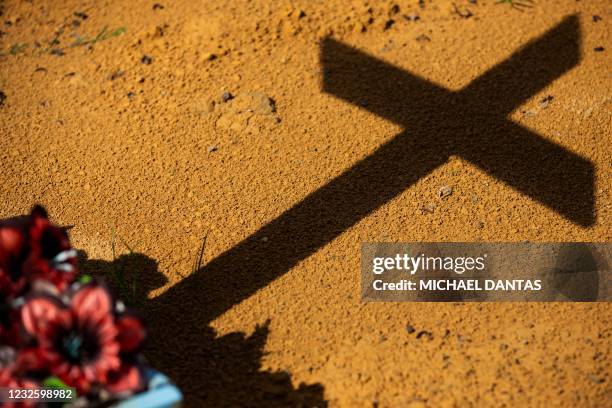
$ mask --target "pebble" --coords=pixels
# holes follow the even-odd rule
[[[89,17],[88,16],[86,13],[82,12],[74,12],[74,16],[83,19],[81,20],[85,20]]]
[[[207,152],[210,153],[214,152],[218,150],[218,147],[216,146],[210,146],[207,148]]]
[[[416,336],[417,339],[425,338],[429,340],[431,340],[433,339],[433,335],[431,332],[425,331],[420,331]]]
[[[452,195],[453,190],[452,187],[448,186],[442,186],[439,190],[438,192],[438,196],[441,200],[442,199],[451,195]]]
[[[595,47],[594,50],[596,52],[602,52],[606,49],[602,46],[597,46],[599,47]]]
[[[155,3],[152,7],[153,10],[159,10],[164,9],[164,6],[163,5],[159,3]]]
[[[406,329],[409,334],[411,334],[415,332],[416,330],[411,324],[407,324]]]
[[[118,78],[123,76],[125,73],[125,72],[121,70],[118,70],[114,72],[108,78],[112,81]]]
[[[216,59],[217,57],[217,55],[213,53],[207,53],[203,55],[204,59],[204,60],[211,61]]]
[[[222,94],[221,98],[223,102],[226,102],[234,98],[234,97],[230,92],[226,91]]]
[[[522,111],[523,117],[527,118],[535,116],[536,113],[534,111],[530,110]]]
[[[131,92],[128,92],[127,95],[128,99],[132,100],[135,96],[135,93]]]
[[[421,210],[423,214],[430,214],[434,212],[436,206],[432,203],[430,203],[426,205],[421,207]]]
[[[416,14],[412,14],[408,15],[403,16],[408,20],[414,22],[420,20],[420,16]]]
[[[424,34],[422,34],[416,37],[416,41],[431,41],[430,37]]]
[[[546,96],[540,100],[539,104],[540,108],[544,108],[548,107],[549,103],[555,98],[551,95],[548,95]]]
[[[473,14],[469,9],[465,9],[465,11],[463,12],[455,5],[453,3],[454,8],[454,12],[462,18],[467,19],[473,16]]]
[[[592,17],[592,21],[595,22],[597,22],[601,20],[602,18],[598,15],[593,15]]]
[[[2,106],[7,97],[5,93],[2,91],[0,91],[0,106]]]
[[[141,63],[146,65],[150,65],[152,62],[152,58],[150,56],[146,55],[144,55],[141,59]]]
[[[50,51],[50,54],[53,55],[60,56],[64,56],[65,54],[65,52],[63,50],[59,49],[54,49]]]
[[[594,374],[590,373],[589,375],[588,373],[588,377],[591,382],[598,384],[604,383],[605,381],[605,379]]]

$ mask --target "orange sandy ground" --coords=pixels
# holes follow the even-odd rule
[[[84,252],[83,270],[106,273],[119,264],[127,276],[137,271],[134,299],[148,320],[151,332],[147,355],[151,363],[174,378],[185,393],[187,406],[338,406],[342,407],[467,406],[606,406],[612,399],[612,308],[607,304],[464,304],[460,303],[366,304],[359,301],[359,253],[361,241],[609,241],[611,237],[611,9],[609,1],[540,1],[523,12],[493,1],[454,1],[461,14],[469,9],[474,16],[461,18],[450,1],[359,1],[166,1],[112,1],[6,1],[1,1],[0,89],[7,96],[0,108],[0,218],[25,213],[36,202],[46,205],[55,222],[69,226],[74,244]],[[447,89],[458,90],[571,15],[578,15],[581,54],[579,63],[517,106],[508,118],[593,163],[595,167],[594,209],[592,225],[576,223],[455,155],[347,229],[334,232],[330,242],[322,246],[299,241],[317,227],[318,212],[306,213],[298,225],[266,229],[229,255],[219,257],[402,131],[401,126],[323,91],[319,41],[328,36]],[[66,48],[64,56],[35,52],[34,41],[46,44],[63,25],[59,48],[75,41],[74,33],[91,39],[104,27],[125,27],[126,32],[89,46]],[[426,147],[429,135],[423,121],[413,124],[406,116],[407,138],[416,133]],[[441,201],[436,194],[442,185],[453,186],[453,194]],[[207,236],[201,268],[194,268],[203,237]],[[406,330],[407,323],[432,335],[418,338]],[[515,86],[518,90],[531,80],[518,72]],[[22,52],[6,53],[17,43],[29,44]],[[341,208],[350,208],[353,192],[347,191]],[[220,98],[225,90],[237,97],[223,104]],[[483,111],[496,100],[475,100]],[[140,62],[144,54],[152,58],[150,65]],[[380,184],[395,175],[380,174]],[[405,103],[419,104],[407,93]],[[118,253],[112,255],[113,235]],[[403,17],[418,14],[417,22]]]

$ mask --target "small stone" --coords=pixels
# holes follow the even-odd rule
[[[416,37],[416,41],[423,42],[423,41],[427,41],[427,42],[431,41],[430,37],[424,34],[422,34]]]
[[[476,223],[474,224],[477,229],[483,229],[485,225],[482,221],[476,221],[478,222],[474,222]]]
[[[594,50],[596,52],[602,52],[606,49],[602,46],[597,46],[599,47],[595,47]]]
[[[361,105],[363,107],[367,107],[369,104],[370,103],[366,100],[361,100],[359,101],[359,105]]]
[[[6,94],[2,91],[0,91],[0,106],[2,106],[7,98]]]
[[[51,55],[62,56],[66,55],[65,54],[65,52],[63,50],[59,49],[52,49],[50,52]]]
[[[403,16],[406,17],[404,18],[410,21],[415,22],[419,20],[420,20],[420,16],[416,14],[409,14],[411,15],[407,15]]]
[[[527,118],[535,116],[536,113],[534,111],[530,110],[527,110],[522,112],[524,118]]]
[[[144,55],[141,59],[141,63],[146,65],[150,65],[152,62],[152,58],[150,56],[146,55]]]
[[[395,23],[396,22],[392,19],[390,19],[386,21],[383,29],[386,30],[390,29]]]
[[[462,12],[457,6],[453,4],[454,8],[454,12],[462,18],[467,19],[473,16],[473,14],[470,10],[466,8],[465,11]]]
[[[389,13],[391,15],[393,15],[399,13],[400,9],[399,5],[395,4],[390,8]]]
[[[152,7],[153,10],[159,10],[164,9],[164,6],[163,5],[159,3],[155,3]]]
[[[261,238],[262,242],[268,242],[268,238],[269,237],[265,236]]]
[[[417,340],[418,339],[424,338],[428,340],[433,340],[433,335],[431,332],[425,331],[420,331],[416,336]]]
[[[552,95],[548,95],[546,96],[540,100],[539,105],[541,109],[547,108],[550,103],[554,98]]]
[[[603,19],[598,15],[593,15],[592,17],[592,21],[595,22],[601,21]]]
[[[204,57],[204,60],[211,61],[216,59],[217,57],[217,55],[213,53],[205,53],[203,57]]]
[[[445,198],[451,195],[452,195],[453,190],[452,187],[448,186],[442,186],[438,191],[438,197],[441,199]]]
[[[131,100],[135,97],[135,93],[133,92],[128,92],[127,95],[128,99]]]
[[[209,146],[207,149],[207,153],[209,153],[209,154],[218,150],[218,147],[216,146]]]
[[[605,379],[594,374],[590,373],[589,375],[588,373],[588,377],[591,382],[598,384],[604,383],[605,381]]]
[[[221,98],[223,102],[226,102],[234,98],[232,94],[230,92],[226,91],[222,94]]]
[[[298,19],[304,18],[306,15],[306,14],[303,10],[299,10],[298,15]]]
[[[436,206],[432,203],[429,203],[429,204],[422,206],[420,209],[423,214],[432,214],[434,211]]]
[[[410,334],[414,333],[416,330],[411,324],[407,324],[406,329],[406,331]]]
[[[114,72],[109,76],[109,80],[113,81],[114,80],[121,77],[125,74],[125,72],[121,70],[118,70]]]
[[[476,204],[478,201],[478,196],[474,194],[473,196],[472,194],[471,200],[473,204]]]
[[[86,13],[82,12],[74,12],[74,16],[83,19],[81,20],[85,20],[89,17],[88,16]]]

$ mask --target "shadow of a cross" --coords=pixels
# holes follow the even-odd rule
[[[325,69],[323,85],[325,91],[353,103],[366,100],[365,109],[402,126],[407,129],[350,170],[358,175],[379,173],[378,183],[389,184],[387,188],[397,194],[438,166],[446,162],[450,155],[457,155],[469,161],[496,178],[545,205],[576,224],[586,227],[594,224],[594,167],[591,162],[507,119],[509,113],[579,62],[579,24],[576,16],[571,16],[536,41],[528,45],[505,61],[497,65],[458,92],[452,92],[330,39],[324,39],[321,52]],[[388,167],[390,159],[398,161],[392,170]]]
[[[542,203],[577,224],[585,227],[594,224],[594,166],[587,160],[506,119],[514,108],[577,64],[580,59],[578,18],[572,15],[554,28],[481,76],[460,92],[451,92],[331,39],[325,39],[321,46],[324,91],[351,102],[367,99],[369,111],[400,124],[408,129],[380,147],[376,151],[309,195],[256,232],[211,261],[207,265],[150,302],[148,315],[159,340],[155,363],[178,380],[198,376],[198,372],[206,369],[198,355],[200,330],[205,333],[207,324],[289,270],[375,210],[391,200],[429,172],[444,163],[452,153],[472,162],[493,176]],[[179,366],[173,358],[164,358],[163,349],[194,350]]]

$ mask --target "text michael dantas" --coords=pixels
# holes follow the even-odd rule
[[[378,277],[388,271],[399,271],[408,274],[407,279],[400,279],[393,282],[387,282],[382,279],[373,279],[372,288],[377,291],[504,291],[539,291],[542,287],[541,280],[517,279],[485,279],[462,277],[463,273],[468,272],[479,273],[477,272],[487,273],[487,254],[476,256],[447,257],[441,256],[428,256],[421,254],[414,256],[407,254],[397,254],[391,257],[373,257],[372,262],[372,273]],[[421,276],[413,276],[419,272],[434,272],[432,271],[453,273],[457,275],[441,278],[429,277],[425,274]]]

